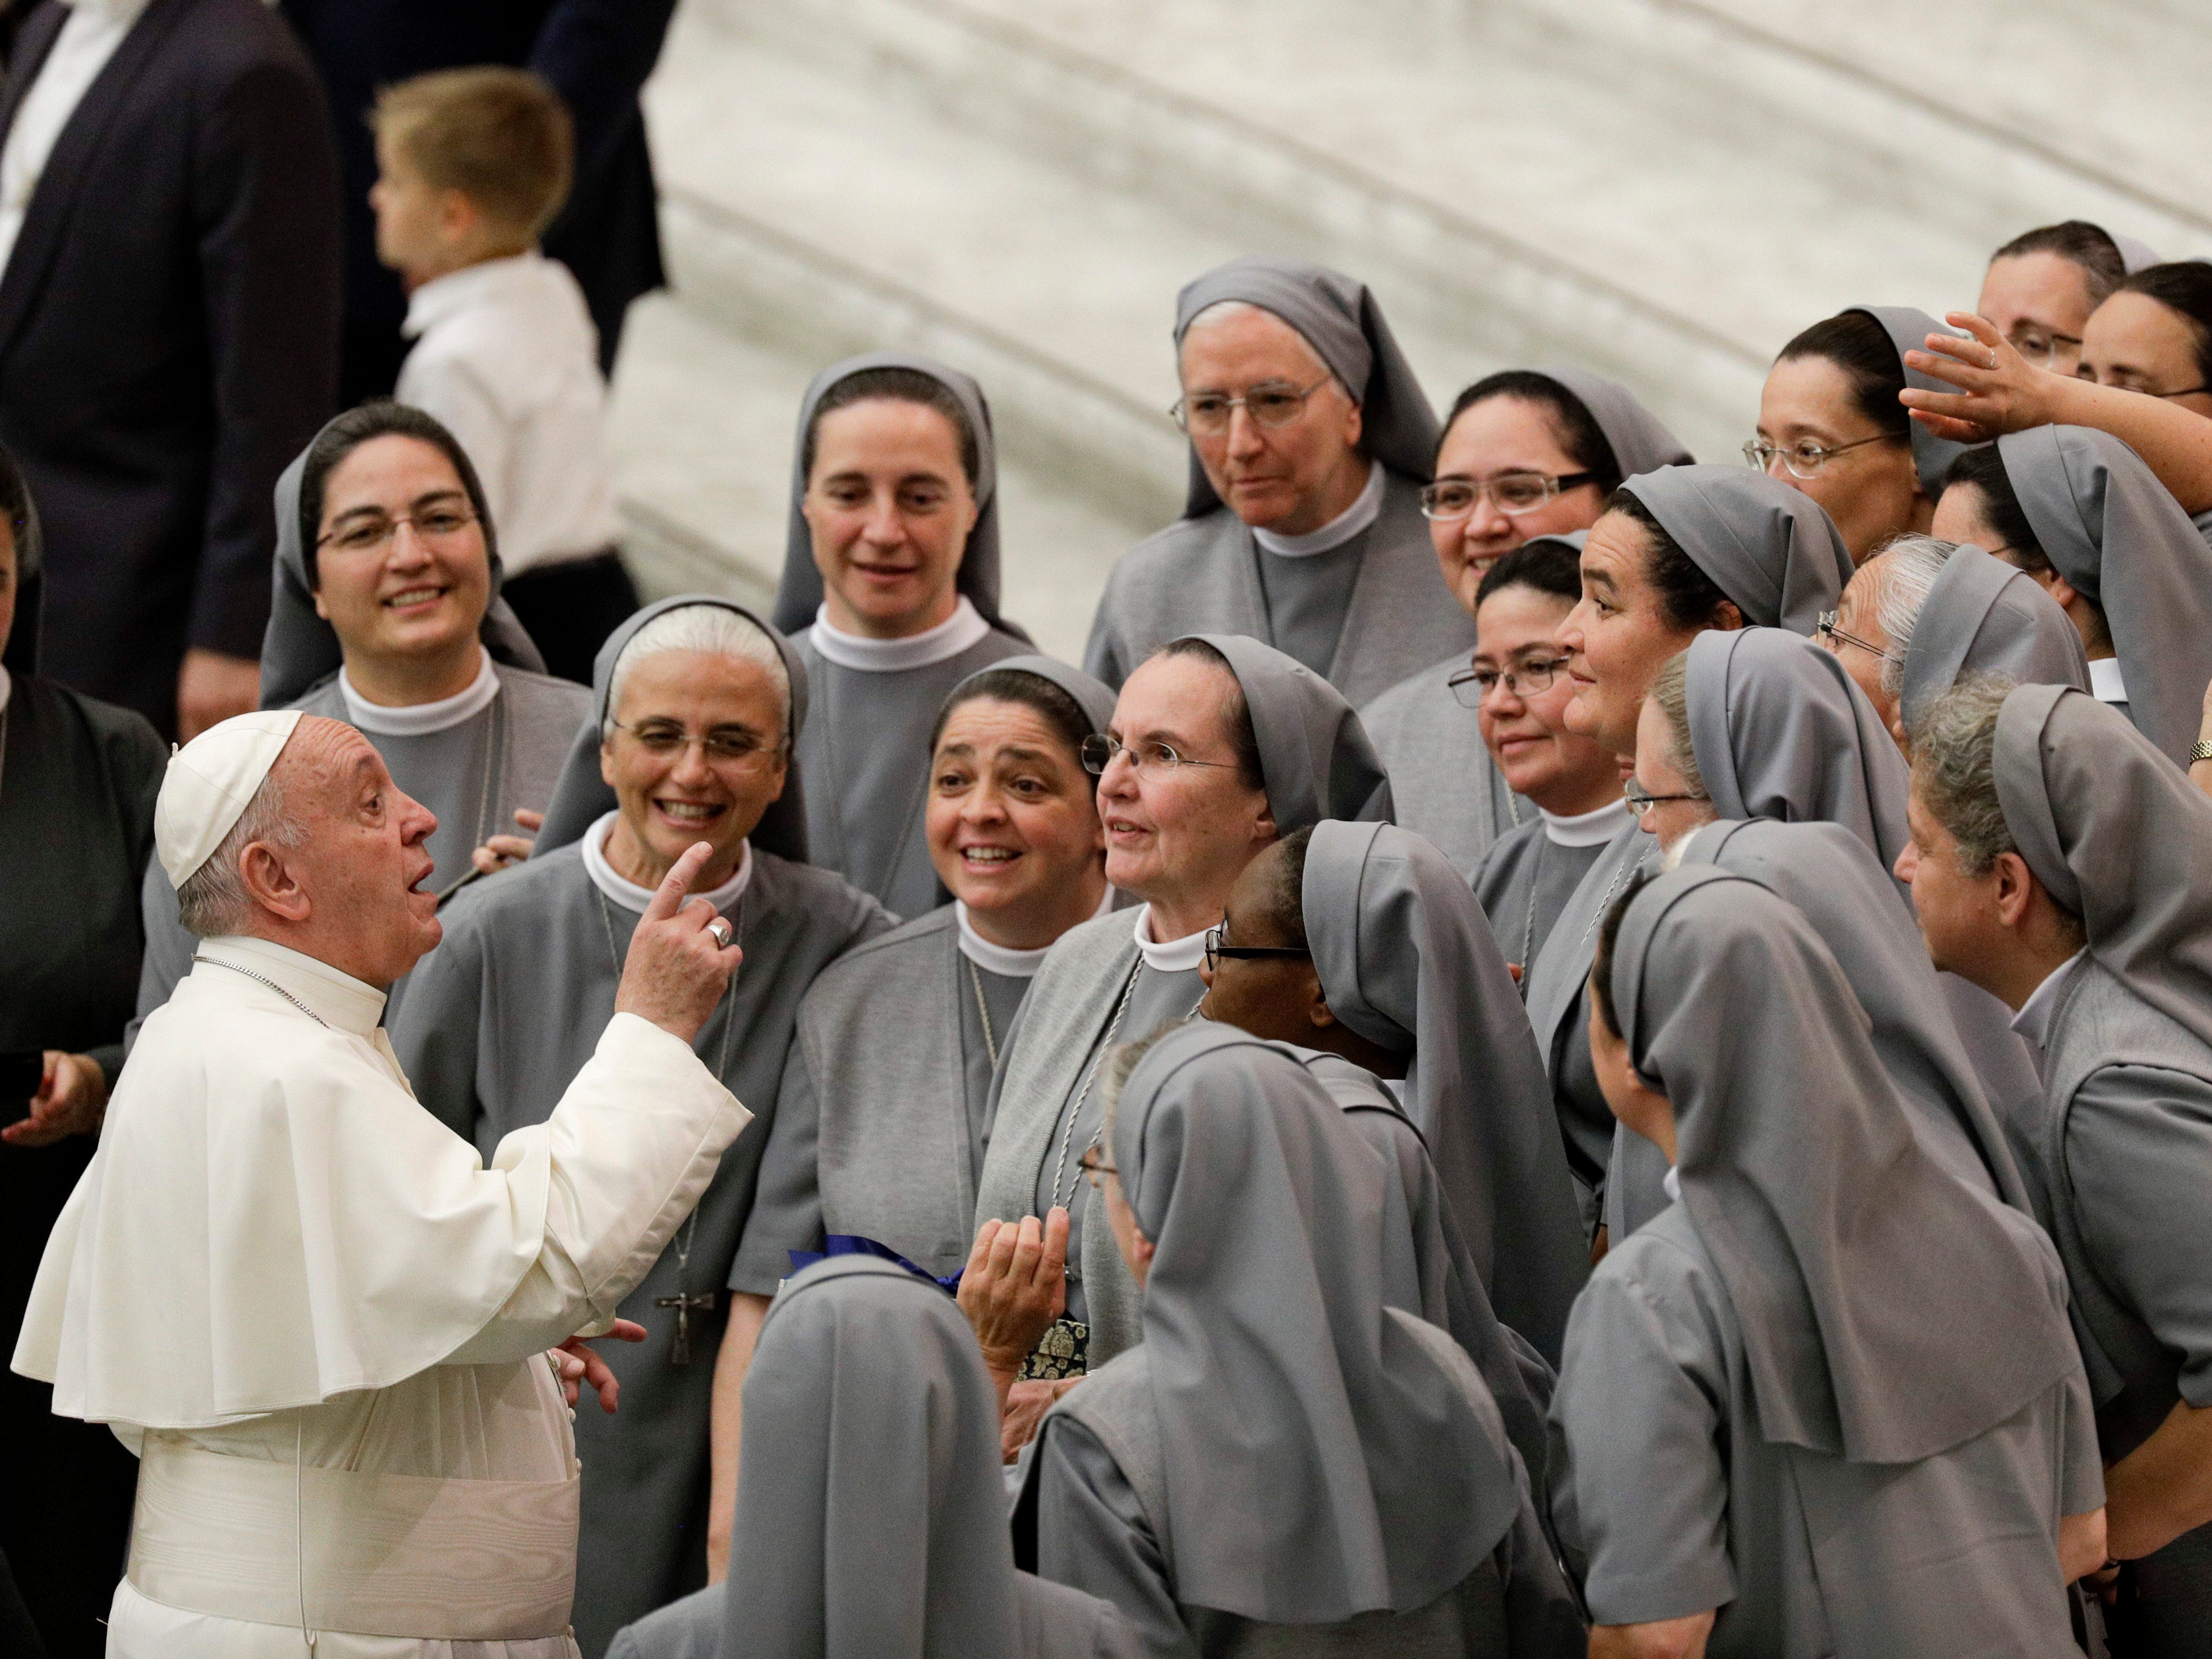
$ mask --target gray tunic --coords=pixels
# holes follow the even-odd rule
[[[805,800],[811,860],[842,875],[897,915],[914,917],[945,902],[928,854],[923,817],[932,759],[928,737],[945,696],[966,678],[999,660],[1030,653],[1028,642],[998,628],[956,656],[920,668],[888,672],[859,672],[829,662],[812,644],[811,628],[792,637],[809,682],[811,707],[797,738],[798,757],[808,782]]]
[[[1260,565],[1315,562],[1273,559],[1260,551],[1249,529],[1230,509],[1218,507],[1200,516],[1182,520],[1139,544],[1115,563],[1095,616],[1084,665],[1088,671],[1117,690],[1136,666],[1168,641],[1196,632],[1246,634],[1301,658],[1297,639],[1283,635],[1272,616]],[[1455,653],[1462,662],[1474,648],[1474,625],[1443,581],[1419,505],[1419,484],[1394,471],[1386,474],[1382,506],[1376,523],[1340,551],[1358,550],[1358,570],[1333,651],[1321,672],[1355,707],[1375,698],[1424,665]]]
[[[1480,861],[1471,885],[1509,961],[1522,965],[1525,975],[1581,882],[1606,850],[1606,843],[1568,847],[1550,841],[1540,816],[1502,835]]]
[[[1413,674],[1364,705],[1360,717],[1392,781],[1395,822],[1433,842],[1472,880],[1492,844],[1517,825],[1535,821],[1535,808],[1509,788],[1481,739],[1477,713],[1460,704],[1446,684],[1450,675],[1468,666],[1471,653],[1464,650]]]
[[[788,1060],[800,997],[829,961],[891,925],[877,904],[830,872],[791,863],[755,848],[751,879],[732,918],[746,956],[726,1000],[695,1040],[701,1056],[755,1116],[727,1153],[693,1215],[620,1310],[649,1330],[643,1344],[608,1343],[602,1351],[623,1383],[621,1412],[579,1411],[574,1429],[585,1473],[574,1620],[586,1656],[599,1654],[617,1628],[702,1583],[708,1407],[725,1285],[768,1295],[788,1269],[785,1258],[738,1253]],[[445,912],[445,940],[414,972],[409,997],[392,1023],[392,1046],[423,1105],[488,1156],[509,1131],[544,1121],[591,1051],[611,1012],[619,967],[639,917],[604,897],[585,872],[580,848],[572,843],[465,891]],[[669,1360],[678,1315],[659,1303],[678,1294],[708,1301],[689,1315],[693,1359],[681,1367]]]
[[[1654,1621],[1721,1608],[1706,1653],[1713,1659],[1954,1659],[1962,1655],[2075,1655],[2056,1559],[2057,1516],[2097,1508],[2103,1492],[2093,1424],[2078,1375],[2056,1382],[2008,1419],[1953,1448],[1911,1464],[1853,1462],[1765,1437],[1737,1314],[1685,1207],[1677,1204],[1612,1250],[1576,1306],[1554,1407],[1553,1516],[1573,1550],[1587,1551],[1584,1595],[1596,1623]],[[2054,1307],[2063,1305],[2065,1288],[2052,1261],[2048,1290]]]
[[[1285,652],[1326,678],[1336,654],[1346,615],[1375,526],[1370,526],[1334,549],[1300,556],[1285,556],[1261,548],[1256,563],[1269,625],[1269,636]]]

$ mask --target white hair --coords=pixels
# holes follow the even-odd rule
[[[1350,391],[1305,335],[1277,314],[1251,302],[1241,300],[1225,299],[1208,304],[1193,316],[1182,332],[1186,341],[1191,333],[1251,314],[1265,317],[1288,328],[1316,368],[1350,398]]]
[[[258,842],[284,849],[296,848],[306,841],[306,824],[288,811],[285,791],[274,768],[262,781],[243,813],[207,860],[187,878],[177,891],[179,918],[186,930],[203,939],[244,933],[252,914],[253,902],[246,887],[240,868],[247,847]]]
[[[1882,669],[1882,690],[1893,698],[1901,696],[1904,664],[1920,615],[1945,564],[1956,550],[1956,544],[1924,535],[1903,535],[1893,540],[1881,550],[1882,567],[1873,613],[1888,643]]]
[[[626,680],[637,665],[653,656],[672,653],[689,653],[728,658],[757,665],[766,672],[777,693],[784,728],[789,729],[791,704],[791,682],[780,649],[768,633],[750,618],[724,605],[700,603],[675,607],[646,623],[619,653],[612,672],[602,737],[611,738]]]

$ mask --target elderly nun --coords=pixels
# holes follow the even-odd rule
[[[2204,694],[2212,677],[2212,550],[2199,528],[2132,448],[2107,433],[2081,426],[2046,426],[2002,436],[1995,446],[1962,458],[1945,493],[1939,532],[1996,550],[2043,586],[2074,622],[2086,647],[2091,695],[2117,707],[2172,760],[2185,767],[2198,737]]]
[[[1676,1196],[1665,1212],[1608,1253],[1576,1305],[1552,1418],[1562,1441],[1553,1468],[1554,1516],[1569,1547],[1586,1555],[1585,1599],[1610,1652],[1699,1650],[1711,1656],[1834,1654],[1839,1659],[2075,1654],[2065,1583],[2102,1561],[2102,1486],[2083,1370],[2067,1325],[2065,1277],[2033,1219],[1950,1176],[1923,1148],[1869,1036],[1867,1018],[1833,956],[1802,913],[1758,884],[1705,866],[1644,880],[1608,914],[1594,973],[1591,1042],[1606,1093],[1624,1121],[1663,1150]]]
[[[1467,387],[1452,407],[1435,459],[1435,478],[1421,493],[1431,543],[1448,587],[1477,624],[1479,653],[1483,607],[1495,592],[1487,578],[1505,555],[1536,539],[1576,537],[1593,526],[1612,493],[1626,478],[1692,459],[1685,447],[1623,385],[1577,367],[1500,370]],[[1467,652],[1462,650],[1414,673],[1363,708],[1362,718],[1395,781],[1397,823],[1433,842],[1472,879],[1493,841],[1539,815],[1501,773],[1480,731]]]
[[[792,638],[807,675],[815,707],[797,753],[811,783],[805,811],[811,856],[902,916],[913,917],[945,902],[923,826],[929,780],[929,733],[945,696],[956,684],[994,661],[1034,650],[1024,634],[1000,616],[1000,555],[994,438],[988,404],[971,377],[927,357],[879,353],[848,359],[817,374],[801,403],[796,441],[785,565],[775,608],[775,623]]]
[[[1524,1473],[1476,1367],[1445,1332],[1393,1304],[1382,1215],[1395,1188],[1389,1170],[1333,1097],[1288,1052],[1210,1024],[1117,1050],[1109,1141],[1089,1158],[1132,1272],[1143,1284],[1143,1341],[1068,1394],[1047,1418],[1031,1474],[1040,1572],[1114,1601],[1157,1655],[1580,1654],[1584,1637],[1535,1514]]]
[[[585,1467],[577,1601],[578,1633],[587,1653],[599,1653],[616,1628],[704,1581],[709,1396],[719,1366],[740,1376],[763,1312],[789,1263],[780,1252],[748,1257],[738,1248],[756,1194],[796,1184],[762,1168],[803,994],[828,963],[891,925],[879,906],[832,872],[808,866],[793,741],[806,719],[805,672],[790,644],[739,605],[704,596],[682,596],[640,611],[602,647],[595,675],[596,722],[580,731],[531,860],[465,892],[446,908],[444,941],[420,968],[392,1030],[392,1045],[425,1108],[489,1154],[505,1133],[539,1118],[586,1061],[612,1004],[624,951],[654,886],[684,849],[702,840],[714,849],[696,890],[714,904],[744,952],[744,965],[694,1043],[702,1060],[753,1112],[755,1122],[727,1154],[696,1212],[621,1309],[648,1334],[608,1354],[623,1388],[620,1415],[582,1413],[576,1427]]]
[[[1913,782],[1914,846],[1908,865],[1931,954],[2017,1009],[2015,1025],[2038,1049],[2046,1091],[2036,1152],[2047,1200],[2044,1218],[2071,1281],[2073,1321],[2094,1394],[2109,1495],[2109,1553],[2122,1563],[2115,1619],[2147,1654],[2201,1654],[2212,1610],[2212,1200],[2203,1175],[2212,1164],[2212,912],[2203,874],[2212,865],[2212,808],[2139,732],[2107,705],[2067,688],[1970,679],[1936,702],[1917,733]]]
[[[1107,1230],[1095,1193],[1084,1191],[1079,1162],[1103,1135],[1098,1073],[1106,1048],[1188,1018],[1199,1006],[1207,930],[1220,920],[1231,886],[1253,857],[1281,836],[1326,818],[1387,819],[1389,787],[1354,712],[1325,679],[1273,648],[1240,635],[1196,635],[1174,641],[1133,672],[1120,693],[1106,736],[1091,747],[1099,774],[1097,803],[1107,836],[1106,878],[1143,904],[1072,928],[1051,948],[1003,1045],[988,1118],[990,1126],[975,1212],[979,1222],[1070,1211],[1068,1311],[1032,1360],[1028,1382],[1059,1381],[1103,1362],[1138,1340],[1135,1286]]]
[[[434,889],[447,896],[480,872],[471,855],[489,843],[515,855],[527,848],[511,831],[537,823],[591,701],[585,689],[545,674],[538,651],[502,599],[495,529],[477,473],[456,440],[430,416],[404,404],[378,401],[349,410],[330,422],[277,481],[272,609],[260,659],[262,707],[296,709],[351,724],[376,748],[398,787],[435,814],[439,826],[428,841]],[[179,921],[175,895],[157,867],[148,866],[140,895],[147,940],[137,1001],[139,1022],[165,1002],[190,967],[194,941]],[[483,867],[504,861],[486,853]]]
[[[1742,468],[1703,465],[1668,467],[1631,479],[1613,496],[1582,551],[1583,599],[1559,627],[1556,639],[1577,690],[1561,714],[1565,726],[1625,759],[1635,756],[1641,707],[1661,666],[1701,634],[1757,625],[1810,635],[1851,575],[1850,556],[1832,521],[1808,495]],[[1589,1070],[1584,1006],[1591,945],[1603,909],[1655,849],[1633,823],[1614,834],[1559,911],[1544,945],[1522,975],[1528,1009],[1549,1075],[1573,1171],[1587,1192],[1586,1218],[1594,1232],[1613,1139],[1613,1123]]]
[[[1182,394],[1175,413],[1190,441],[1189,487],[1182,518],[1123,556],[1111,573],[1093,622],[1085,666],[1116,689],[1158,646],[1195,629],[1247,635],[1272,645],[1328,680],[1357,707],[1394,685],[1419,666],[1472,646],[1472,628],[1440,578],[1421,516],[1420,493],[1437,457],[1437,424],[1425,395],[1366,286],[1331,270],[1285,258],[1243,258],[1206,273],[1182,290],[1174,328]]]
[[[1139,1659],[1144,1650],[1110,1603],[1016,1569],[1006,1521],[995,1398],[969,1328],[951,1298],[926,1279],[884,1261],[850,1257],[816,1264],[793,1278],[764,1322],[745,1386],[746,1447],[735,1503],[729,1578],[652,1613],[616,1635],[608,1659],[745,1659],[745,1656],[867,1656],[869,1659]]]

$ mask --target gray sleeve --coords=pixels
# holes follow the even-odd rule
[[[605,1659],[714,1659],[728,1621],[729,1594],[720,1583],[692,1593],[617,1631]]]
[[[179,921],[176,894],[158,860],[150,860],[142,881],[141,908],[144,938],[136,1015],[125,1028],[124,1047],[126,1058],[146,1018],[167,1002],[179,981],[190,973],[197,940]]]
[[[2092,1073],[2073,1097],[2064,1130],[2063,1155],[2082,1240],[2104,1285],[2179,1357],[2179,1392],[2194,1407],[2212,1406],[2212,1193],[2204,1175],[2212,1166],[2212,1079],[2159,1067],[2118,1065]]]
[[[1733,1601],[1738,1591],[1727,1545],[1728,1478],[1718,1445],[1724,1409],[1718,1354],[1690,1321],[1665,1318],[1639,1285],[1608,1261],[1590,1280],[1571,1314],[1552,1419],[1561,1432],[1553,1468],[1555,1519],[1573,1523],[1589,1562],[1583,1593],[1594,1621],[1609,1625],[1645,1622],[1692,1615]]]
[[[455,1133],[476,1145],[482,1109],[476,1085],[483,1013],[480,933],[448,923],[444,940],[412,969],[406,994],[392,1014],[388,1035],[399,1065],[422,1105]]]
[[[727,1279],[730,1290],[770,1297],[791,1270],[790,1250],[820,1251],[825,1231],[818,1182],[819,1100],[806,1060],[804,1013],[778,1088],[773,1121],[762,1155],[755,1195]]]
[[[1129,672],[1129,666],[1122,659],[1122,652],[1112,620],[1114,610],[1111,577],[1097,608],[1086,644],[1083,665],[1085,672],[1117,691]]]
[[[1057,1412],[1043,1424],[1038,1450],[1038,1566],[1040,1577],[1086,1591],[1114,1604],[1134,1630],[1149,1659],[1197,1659],[1196,1651],[1178,1611],[1164,1556],[1133,1490],[1110,1454],[1079,1421]]]

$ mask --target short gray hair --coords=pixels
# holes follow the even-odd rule
[[[1924,535],[1899,536],[1883,549],[1874,618],[1887,641],[1887,653],[1883,662],[1881,684],[1885,692],[1893,699],[1901,696],[1905,660],[1921,613],[1944,566],[1957,550],[1957,544]]]
[[[252,916],[253,901],[242,879],[240,865],[246,848],[258,842],[284,849],[296,848],[306,842],[306,826],[287,810],[286,793],[275,769],[264,777],[240,818],[203,865],[188,877],[177,891],[179,920],[187,930],[201,939],[241,933]]]
[[[1914,782],[1922,804],[1959,845],[1961,862],[1970,875],[1985,876],[2001,854],[2019,850],[2003,812],[1994,775],[1994,750],[1999,716],[2014,683],[2003,676],[1976,674],[1966,677],[1931,702],[1916,726],[1912,769]]]
[[[1222,299],[1208,304],[1194,313],[1182,331],[1182,339],[1186,342],[1192,332],[1251,314],[1267,317],[1288,327],[1313,361],[1328,375],[1329,381],[1356,404],[1359,401],[1305,334],[1274,312],[1253,302],[1237,299]]]
[[[1686,710],[1686,669],[1688,653],[1686,649],[1669,658],[1656,676],[1649,696],[1662,714],[1668,727],[1669,757],[1691,793],[1702,796],[1709,793],[1697,763]]]
[[[699,603],[674,607],[646,623],[622,649],[612,671],[601,737],[611,738],[626,679],[640,663],[657,655],[680,652],[730,658],[756,665],[765,672],[778,694],[784,730],[788,732],[791,722],[791,685],[788,672],[776,641],[753,619],[725,605]]]

